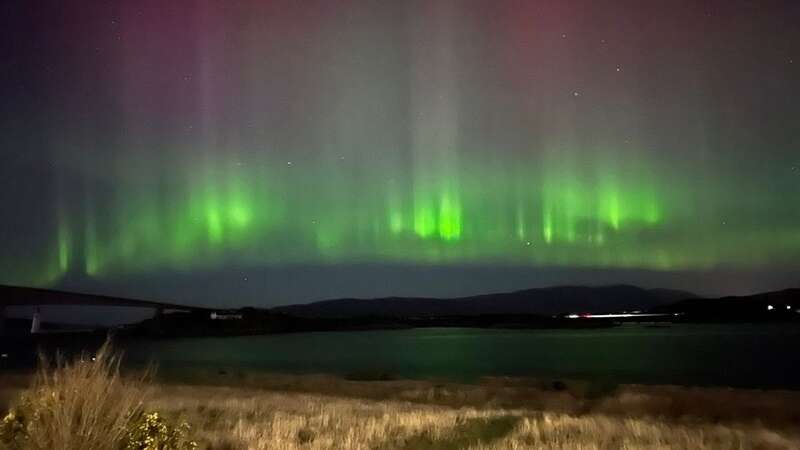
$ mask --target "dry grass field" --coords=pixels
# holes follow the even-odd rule
[[[108,354],[39,371],[35,376],[0,374],[0,407],[13,413],[6,415],[0,435],[0,449],[185,449],[340,449],[345,450],[530,449],[800,449],[800,397],[799,393],[668,387],[623,386],[598,393],[579,383],[552,383],[515,379],[490,379],[474,385],[427,381],[355,381],[332,377],[240,374],[211,377],[205,382],[143,381],[137,376],[120,377],[115,356]],[[192,426],[184,436],[183,422]]]
[[[523,408],[515,409],[465,406],[457,407],[406,401],[345,398],[311,394],[284,393],[225,387],[161,386],[150,406],[188,420],[196,426],[196,438],[203,447],[217,449],[539,449],[785,449],[800,448],[800,439],[790,423],[780,428],[764,425],[755,417],[729,421],[695,416],[669,417],[645,410],[651,406],[658,407],[660,402],[645,394],[625,393],[598,403],[596,411],[583,413],[554,412]],[[628,404],[632,407],[633,415],[624,411]]]

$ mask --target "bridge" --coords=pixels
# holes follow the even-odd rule
[[[80,305],[85,306],[101,306],[146,308],[155,310],[156,314],[160,314],[166,310],[190,312],[197,311],[210,313],[217,310],[208,308],[153,301],[131,299],[108,296],[78,293],[46,289],[0,285],[0,333],[2,333],[7,307],[14,306],[31,306],[35,307],[47,305],[70,306]],[[31,332],[37,332],[40,320],[38,310],[33,319]]]

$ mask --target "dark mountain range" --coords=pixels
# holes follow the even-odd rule
[[[577,328],[614,326],[622,321],[640,321],[637,317],[576,319],[565,318],[559,315],[575,313],[618,313],[624,311],[644,311],[652,313],[663,313],[663,317],[645,319],[659,321],[704,323],[719,322],[800,322],[800,288],[738,297],[699,298],[688,292],[663,289],[646,289],[624,285],[599,287],[562,286],[450,299],[416,298],[342,299],[265,309],[248,308],[234,309],[209,309],[186,306],[27,288],[0,288],[0,334],[25,336],[30,334],[30,319],[3,319],[4,311],[11,306],[58,305],[79,305],[140,306],[159,311],[150,319],[117,329],[118,334],[133,336],[200,336],[264,334],[309,331],[387,329],[425,327],[524,328]],[[43,326],[44,336],[78,331],[75,327],[50,323]]]
[[[597,287],[565,286],[531,289],[505,293],[490,294],[450,299],[393,297],[373,299],[339,299],[322,301],[306,304],[277,307],[271,310],[299,317],[314,318],[389,317],[424,317],[447,316],[496,315],[551,315],[571,313],[595,313],[640,310],[646,310],[697,297],[693,293],[664,289],[647,289],[626,285]]]

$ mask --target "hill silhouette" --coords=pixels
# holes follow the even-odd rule
[[[688,299],[654,308],[653,312],[671,312],[684,314],[688,318],[694,321],[753,321],[798,320],[798,311],[800,311],[800,287],[777,291],[762,293],[746,296],[730,296],[712,299],[704,298]]]
[[[627,285],[614,285],[597,287],[577,286],[560,286],[446,299],[437,298],[393,297],[370,299],[347,298],[321,301],[307,304],[290,305],[272,308],[271,310],[299,317],[312,318],[394,317],[415,317],[493,315],[553,315],[577,312],[584,313],[596,313],[639,310],[648,310],[683,300],[697,298],[693,293],[666,289],[648,289]]]

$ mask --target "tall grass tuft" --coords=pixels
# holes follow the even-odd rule
[[[64,450],[83,449],[87,450],[119,448],[126,439],[132,425],[143,412],[143,403],[148,389],[142,379],[123,379],[120,375],[119,368],[121,357],[112,351],[111,343],[107,340],[93,357],[83,354],[69,362],[59,353],[52,362],[45,356],[40,356],[40,366],[29,389],[21,395],[4,421],[3,441],[11,448]]]
[[[16,450],[84,450],[192,448],[192,443],[185,439],[185,426],[173,427],[155,413],[147,413],[143,406],[149,390],[147,382],[149,371],[137,378],[125,378],[120,375],[121,355],[113,351],[110,341],[106,341],[94,356],[84,354],[70,361],[58,354],[53,362],[41,355],[39,368],[33,379],[31,387],[19,396],[0,425],[0,446]]]

